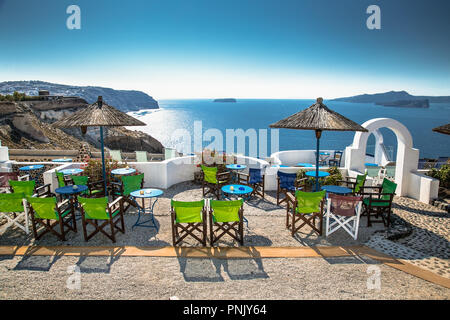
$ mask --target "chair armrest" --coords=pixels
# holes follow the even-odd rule
[[[25,176],[20,176],[18,177],[18,181],[29,181],[30,179],[30,175],[23,175]]]
[[[63,200],[63,201],[56,204],[57,208],[60,209],[70,205],[69,199],[67,199]]]
[[[286,200],[289,204],[289,202],[293,204],[296,202],[296,199],[290,192],[286,192]]]
[[[48,197],[53,196],[53,195],[50,190],[51,184],[47,184],[36,188],[35,191],[35,195],[34,193],[33,197],[35,196],[39,197],[46,196]]]
[[[297,178],[295,181],[295,187],[304,186],[305,186],[308,179],[309,178]]]
[[[117,207],[120,207],[123,200],[123,197],[121,196],[119,197],[112,202],[108,204],[108,208],[113,212]]]

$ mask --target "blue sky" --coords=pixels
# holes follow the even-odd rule
[[[77,85],[97,85],[119,89],[135,89],[144,91],[158,99],[227,97],[248,98],[331,98],[363,93],[372,93],[393,90],[403,90],[420,95],[450,95],[450,1],[422,1],[402,0],[390,1],[342,0],[338,1],[310,0],[204,0],[87,1],[43,0],[39,1],[0,0],[0,80],[38,80]],[[375,3],[381,7],[381,30],[369,30],[366,26],[366,7]],[[81,30],[67,30],[66,25],[66,7],[76,3],[81,9]]]

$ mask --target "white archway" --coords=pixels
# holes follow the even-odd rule
[[[367,141],[370,134],[374,134],[376,140],[375,155],[378,161],[382,160],[380,153],[383,143],[383,139],[379,128],[387,128],[391,130],[395,133],[397,140],[397,150],[395,180],[397,187],[396,194],[400,196],[404,196],[408,195],[408,185],[412,173],[416,171],[418,167],[419,151],[418,149],[413,148],[413,144],[412,137],[408,129],[402,124],[396,120],[388,118],[376,118],[365,122],[362,126],[366,128],[369,132],[357,132],[354,137],[353,144],[346,148],[345,161],[345,167],[350,170],[364,172],[365,168],[364,162],[366,153]]]

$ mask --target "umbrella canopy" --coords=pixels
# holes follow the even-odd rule
[[[367,129],[366,129],[357,123],[328,108],[323,102],[323,98],[317,98],[317,102],[308,108],[270,125],[271,128],[302,129],[300,130],[318,130],[341,131],[360,131],[367,132]]]
[[[82,132],[86,134],[86,128],[90,126],[96,126],[100,127],[101,152],[102,156],[102,166],[105,194],[107,196],[106,174],[105,163],[104,149],[103,126],[145,126],[146,124],[130,116],[123,112],[118,110],[113,107],[108,105],[103,102],[102,96],[99,96],[97,102],[96,102],[81,110],[73,114],[54,123],[53,126],[60,128],[81,127]]]
[[[330,109],[323,103],[323,98],[317,98],[316,102],[308,108],[270,125],[271,128],[300,129],[298,130],[315,130],[317,142],[316,157],[316,191],[318,191],[319,161],[319,142],[322,130],[337,131],[358,131],[367,132],[368,130],[355,122]]]
[[[448,124],[431,129],[436,132],[438,132],[444,134],[450,135],[450,123]]]

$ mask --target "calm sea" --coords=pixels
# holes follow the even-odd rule
[[[272,100],[242,99],[234,103],[215,103],[210,100],[159,100],[160,109],[156,111],[144,110],[137,112],[129,113],[148,124],[147,126],[130,128],[140,130],[148,133],[160,141],[167,147],[175,147],[180,151],[187,151],[183,147],[184,141],[180,138],[174,139],[173,135],[176,129],[186,129],[193,137],[194,121],[202,121],[202,132],[212,128],[219,129],[225,138],[225,129],[255,129],[258,133],[258,129],[268,129],[268,145],[267,153],[271,154],[269,125],[294,113],[304,109],[313,104],[314,100]],[[405,125],[410,131],[413,137],[414,147],[420,149],[420,157],[427,157],[450,156],[450,136],[433,132],[432,128],[450,122],[450,104],[431,104],[429,109],[399,108],[378,106],[374,104],[368,104],[325,101],[326,106],[360,124],[370,119],[384,117],[396,119]],[[315,149],[315,136],[313,131],[279,129],[279,150],[300,149]],[[321,144],[321,149],[343,149],[352,143],[354,132],[334,132],[326,131],[322,133]],[[382,130],[387,151],[394,157],[396,153],[397,142],[394,133],[388,129]],[[368,154],[373,151],[374,137],[370,136],[368,144]],[[204,141],[203,146],[207,146],[210,141]]]

